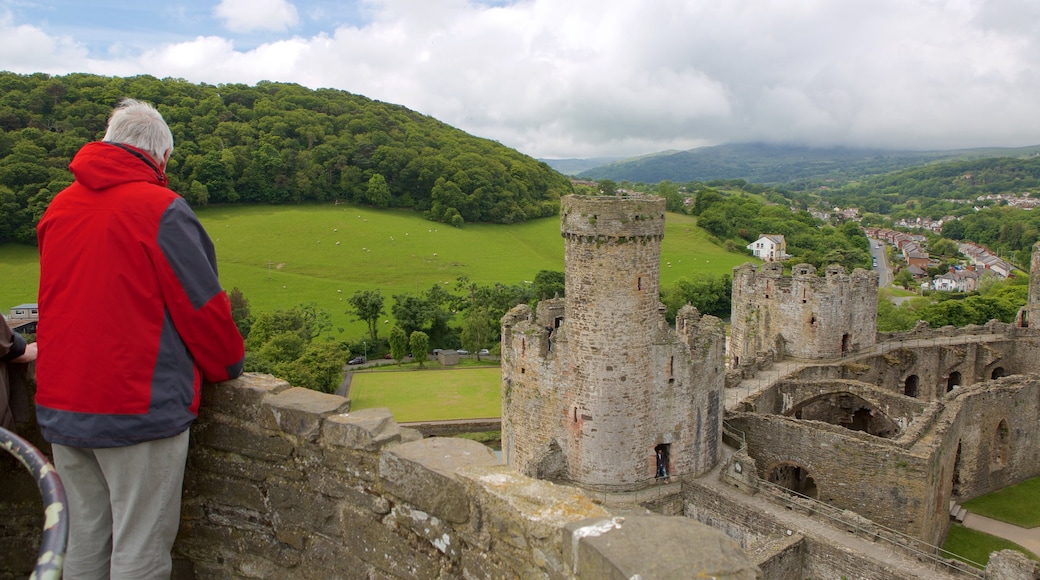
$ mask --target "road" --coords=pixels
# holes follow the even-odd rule
[[[870,244],[870,252],[877,265],[872,268],[879,273],[879,289],[888,286],[892,281],[892,275],[887,260],[887,245],[879,240],[868,237]]]

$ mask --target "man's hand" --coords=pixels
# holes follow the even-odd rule
[[[21,355],[7,362],[12,363],[28,363],[36,360],[38,352],[38,344],[34,342],[26,345],[25,351]]]

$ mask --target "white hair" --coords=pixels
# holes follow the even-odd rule
[[[114,110],[109,120],[107,131],[103,140],[108,142],[121,143],[135,147],[146,152],[161,166],[166,162],[166,153],[173,152],[173,136],[168,126],[159,112],[150,104],[125,97]]]

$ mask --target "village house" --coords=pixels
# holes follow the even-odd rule
[[[752,251],[754,256],[765,261],[782,261],[789,257],[786,251],[786,242],[783,235],[775,234],[763,234],[758,240],[746,246],[747,249]]]
[[[27,303],[12,307],[7,318],[13,320],[20,319],[38,319],[38,305],[34,303]]]
[[[934,278],[932,282],[932,289],[939,291],[971,292],[977,289],[980,273],[974,269],[962,270],[951,269],[950,271]]]

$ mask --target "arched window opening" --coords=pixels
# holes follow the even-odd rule
[[[904,395],[915,398],[918,397],[919,391],[919,376],[915,375],[910,375],[906,378],[904,386]]]
[[[991,463],[993,469],[998,469],[1003,467],[1007,464],[1010,453],[1010,444],[1009,429],[1006,420],[1002,419],[998,425],[994,437]]]
[[[956,387],[960,385],[962,381],[962,377],[960,372],[954,370],[949,376],[947,383],[947,387],[946,392],[950,392]]]
[[[1007,376],[1007,373],[1003,367],[997,367],[993,369],[991,375],[991,379],[998,379],[1002,377]]]
[[[768,475],[768,481],[784,488],[814,499],[818,499],[819,492],[814,479],[808,470],[798,465],[790,463],[781,463],[771,469]]]

